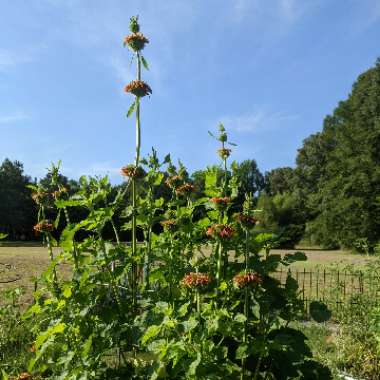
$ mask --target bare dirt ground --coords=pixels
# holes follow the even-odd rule
[[[0,246],[0,291],[4,289],[22,287],[25,291],[25,296],[21,298],[23,302],[28,303],[31,299],[34,288],[35,281],[48,266],[50,261],[48,251],[46,248],[39,246],[8,247]]]

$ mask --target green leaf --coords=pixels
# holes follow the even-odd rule
[[[55,220],[54,225],[55,229],[57,229],[60,221],[61,213],[62,209],[59,209],[57,216]]]
[[[72,294],[72,290],[70,286],[68,286],[64,288],[62,295],[66,298],[70,298]]]
[[[189,305],[190,305],[190,302],[188,302],[184,304],[179,308],[178,313],[178,315],[181,317],[183,317],[187,314]]]
[[[142,344],[144,345],[151,339],[155,337],[159,334],[161,330],[161,326],[159,325],[151,325],[153,326],[149,326],[144,335],[142,338]]]
[[[196,328],[198,324],[198,322],[195,318],[191,318],[183,322],[182,323],[182,324],[186,333],[187,333]]]
[[[195,360],[191,363],[187,372],[187,374],[189,377],[193,377],[196,376],[197,369],[199,365],[201,362],[202,356],[200,352],[198,352],[197,355],[197,359]]]
[[[55,325],[50,327],[44,332],[37,337],[35,344],[37,350],[39,349],[44,342],[52,336],[56,335],[57,334],[63,333],[67,325],[61,322]]]
[[[71,224],[66,226],[61,235],[60,247],[65,251],[72,251],[74,246],[74,237],[79,228],[79,225],[75,225]]]
[[[245,323],[247,319],[246,318],[244,314],[240,313],[239,313],[235,316],[234,320],[239,323]]]
[[[248,345],[246,344],[241,344],[236,351],[236,359],[243,359],[247,357],[248,355],[247,350],[248,352]]]
[[[88,339],[86,341],[82,347],[81,357],[83,358],[87,357],[89,353],[92,346],[93,337],[91,334]]]
[[[147,61],[146,60],[142,55],[141,57],[141,61],[143,65],[146,70],[149,70],[149,66]]]
[[[127,114],[127,118],[131,116],[135,110],[137,104],[136,99],[131,105],[128,110]]]
[[[328,309],[327,305],[321,302],[317,301],[314,301],[310,303],[310,307],[309,308],[311,317],[317,322],[319,322],[319,323],[328,321],[331,317],[332,312]]]

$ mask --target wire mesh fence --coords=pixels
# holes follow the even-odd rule
[[[286,280],[287,276],[292,276],[298,283],[300,295],[306,310],[312,301],[321,301],[327,304],[333,309],[339,309],[342,305],[353,304],[363,302],[373,305],[380,305],[380,273],[374,270],[372,271],[335,270],[317,269],[313,270],[307,269],[288,269],[282,269],[276,272],[275,277],[284,284]]]

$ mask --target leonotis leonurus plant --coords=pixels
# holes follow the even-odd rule
[[[141,138],[141,99],[152,92],[150,86],[141,79],[142,69],[149,66],[141,53],[149,41],[141,32],[138,17],[131,17],[129,34],[123,42],[131,51],[137,66],[137,78],[126,86],[126,92],[134,97],[127,116],[135,115],[136,129],[136,148],[134,162],[120,169],[126,181],[115,193],[107,178],[80,178],[78,191],[67,193],[59,181],[58,167],[51,168],[51,187],[36,186],[33,196],[40,211],[35,230],[43,235],[51,256],[51,265],[40,279],[34,305],[27,311],[26,316],[35,319],[35,355],[28,367],[28,372],[41,378],[79,379],[306,379],[328,379],[332,377],[325,367],[313,360],[304,335],[290,324],[304,314],[303,305],[298,296],[297,282],[289,276],[283,285],[273,275],[278,267],[306,257],[300,252],[282,257],[269,251],[262,253],[267,238],[256,232],[255,194],[247,194],[243,207],[235,204],[240,186],[235,163],[229,164],[232,151],[226,130],[221,123],[217,134],[209,133],[218,141],[217,154],[221,161],[219,167],[209,167],[205,172],[205,189],[197,189],[182,163],[174,164],[169,154],[161,161],[155,150],[145,158],[140,158]],[[323,305],[313,304],[320,320],[329,314]],[[57,216],[55,221],[47,220],[47,208],[54,208]],[[66,225],[60,236],[53,236],[53,229],[60,223]],[[58,276],[60,266],[72,266],[68,275]],[[72,216],[76,210],[81,210],[83,217],[74,223]]]

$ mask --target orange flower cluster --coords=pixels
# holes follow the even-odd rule
[[[32,199],[38,204],[41,204],[43,201],[48,195],[48,193],[44,192],[33,192],[31,195]]]
[[[212,237],[217,237],[223,239],[227,239],[232,238],[235,234],[235,229],[231,226],[224,224],[215,224],[207,229],[206,234],[207,236]]]
[[[132,164],[133,165],[128,165],[122,168],[121,170],[121,174],[126,177],[133,178],[142,178],[144,175],[145,174],[142,168],[140,167],[136,167],[136,166]]]
[[[29,373],[25,372],[21,373],[17,378],[17,380],[24,380],[31,379],[32,377]]]
[[[233,281],[234,283],[237,287],[242,288],[250,285],[255,286],[262,283],[262,279],[260,275],[256,273],[250,272],[246,273],[240,273],[234,276]]]
[[[39,233],[44,232],[49,232],[53,231],[54,227],[53,224],[47,221],[42,221],[38,223],[34,226],[34,228],[35,232]]]
[[[165,182],[168,187],[175,188],[179,187],[181,185],[182,181],[183,180],[181,176],[177,175],[173,175],[168,177]]]
[[[252,228],[256,225],[257,221],[257,220],[255,217],[243,214],[237,214],[236,217],[236,221],[246,228]]]
[[[195,187],[193,184],[189,183],[186,183],[182,185],[175,188],[175,191],[177,195],[186,195],[190,193],[195,191]]]
[[[134,80],[128,84],[125,88],[125,92],[130,93],[131,93],[137,97],[143,97],[152,93],[152,91],[149,85],[143,81],[141,80]]]
[[[146,43],[149,43],[149,41],[142,33],[138,32],[129,35],[125,37],[124,42],[124,46],[127,45],[134,51],[139,51],[143,49]]]
[[[52,193],[52,195],[55,200],[59,199],[61,195],[68,192],[68,189],[64,187],[60,187],[62,188],[58,188],[60,189],[55,191]]]
[[[225,148],[220,148],[222,149],[218,149],[218,151],[217,151],[219,156],[223,159],[227,159],[230,155],[232,151],[231,149]]]
[[[204,287],[209,285],[210,281],[211,281],[209,275],[205,273],[196,272],[192,272],[188,274],[184,276],[184,277],[181,281],[182,285],[188,288]]]
[[[210,199],[210,202],[215,204],[216,206],[220,208],[224,208],[231,202],[231,198],[229,197],[214,197]]]
[[[177,224],[178,223],[174,220],[170,219],[169,220],[165,220],[160,222],[161,225],[166,229],[170,231],[173,231],[175,228]]]

